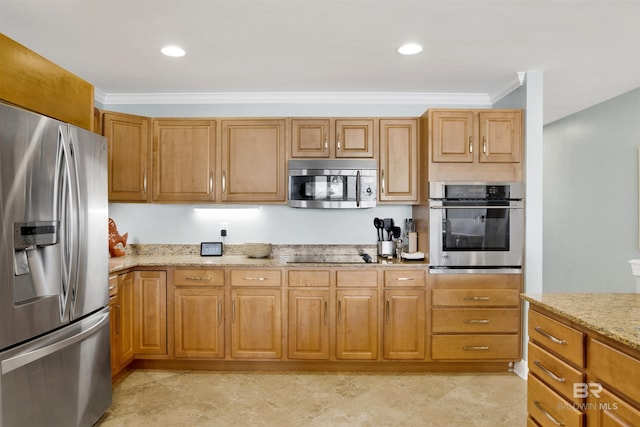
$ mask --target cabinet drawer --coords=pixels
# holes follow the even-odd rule
[[[529,415],[539,424],[544,427],[550,426],[582,427],[584,423],[584,413],[575,408],[572,404],[565,400],[558,394],[548,387],[534,376],[530,374],[528,376],[528,389],[527,410]]]
[[[232,286],[257,286],[261,287],[268,286],[274,286],[281,287],[281,270],[245,269],[242,270],[231,270],[230,281]]]
[[[291,287],[330,287],[330,270],[288,270],[288,285]]]
[[[530,309],[528,323],[528,332],[530,339],[539,343],[543,346],[551,350],[558,355],[579,367],[584,367],[584,334],[579,331]]]
[[[596,378],[595,379],[603,382],[631,398],[635,400],[636,404],[640,404],[640,364],[640,360],[623,353],[595,339],[589,339],[588,356],[590,370]]]
[[[378,277],[378,271],[374,269],[374,270],[357,271],[349,270],[337,270],[337,276],[336,283],[338,287],[377,287]]]
[[[531,417],[528,417],[527,420],[527,427],[539,427],[539,424],[534,421]]]
[[[224,286],[225,277],[224,270],[220,269],[176,269],[174,273],[174,286],[181,286],[200,287],[204,286]]]
[[[432,311],[432,333],[515,333],[519,332],[520,326],[520,310],[516,308],[508,309],[493,308],[481,309],[470,308],[466,309],[434,308]]]
[[[432,338],[432,358],[435,360],[467,360],[500,359],[515,360],[520,358],[520,340],[518,335],[434,335]]]
[[[118,290],[118,276],[110,276],[109,279],[108,287],[109,297],[112,297],[117,296]]]
[[[432,306],[519,306],[520,302],[519,289],[434,289],[432,296]]]
[[[422,287],[426,286],[426,270],[386,270],[384,273],[384,283],[385,287]]]
[[[569,400],[576,401],[573,396],[573,384],[585,382],[585,377],[583,373],[569,365],[535,344],[530,342],[528,345],[528,367],[530,372],[534,374]]]

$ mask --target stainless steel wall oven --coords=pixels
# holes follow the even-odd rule
[[[432,273],[461,272],[468,270],[472,272],[512,272],[521,270],[523,261],[524,219],[524,188],[522,183],[460,183],[430,182],[429,212],[430,216],[430,267]]]

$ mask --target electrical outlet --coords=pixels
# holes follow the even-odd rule
[[[220,234],[222,237],[226,237],[227,235],[227,230],[225,229],[221,229]]]
[[[220,225],[220,236],[225,237],[227,236],[228,224],[227,222],[222,222]]]

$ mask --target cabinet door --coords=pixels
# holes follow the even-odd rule
[[[435,110],[429,112],[429,124],[430,130],[429,134],[432,160],[434,162],[466,162],[470,163],[474,161],[474,115],[473,111],[467,110]]]
[[[290,290],[288,294],[288,326],[289,330],[288,347],[288,355],[290,359],[304,359],[327,360],[329,356],[329,290]]]
[[[597,396],[590,392],[587,398],[587,427],[617,427],[640,426],[640,409],[622,399],[613,393],[608,389],[603,387],[597,394]]]
[[[162,271],[135,271],[134,290],[134,353],[140,355],[166,355],[167,351],[166,280],[166,272]]]
[[[479,162],[490,163],[520,163],[523,139],[522,130],[522,115],[521,111],[498,111],[478,112],[480,146],[479,157]]]
[[[361,289],[355,290],[337,290],[337,304],[336,357],[340,359],[351,359],[370,360],[377,359],[378,353],[378,317],[377,290]]]
[[[285,120],[237,120],[235,121],[222,121],[222,165],[221,178],[222,200],[226,202],[286,202],[285,133]]]
[[[291,156],[305,158],[309,157],[314,158],[330,157],[329,141],[330,137],[330,119],[292,119],[291,126],[291,137],[292,141],[291,146]]]
[[[133,331],[133,327],[134,321],[133,317],[134,293],[134,273],[125,273],[118,276],[119,319],[119,350],[120,368],[123,368],[131,362],[134,358]]]
[[[208,288],[190,289],[182,288],[175,290],[174,298],[175,316],[175,357],[180,358],[224,358],[224,330],[223,313],[224,289],[218,288]]]
[[[108,200],[116,202],[145,202],[150,200],[150,193],[148,183],[151,178],[150,137],[150,118],[116,113],[105,113],[103,117],[103,134],[108,140]]]
[[[231,354],[233,358],[276,359],[281,358],[282,348],[281,291],[277,289],[239,289],[232,289],[231,323]]]
[[[379,167],[380,193],[380,201],[409,202],[418,202],[418,143],[417,120],[410,119],[386,120],[380,120],[380,163]]]
[[[154,176],[153,187],[153,201],[194,202],[215,200],[214,183],[215,159],[215,120],[200,120],[182,119],[180,120],[154,120],[153,165]]]
[[[425,314],[426,310],[424,290],[389,290],[385,292],[384,327],[384,359],[425,359]]]
[[[337,119],[335,123],[336,129],[336,144],[335,157],[339,158],[343,157],[350,158],[354,157],[361,158],[373,158],[375,153],[374,146],[374,124],[373,120],[367,119]]]
[[[118,297],[117,294],[113,296],[110,296],[109,301],[110,327],[110,349],[111,371],[112,378],[119,370],[119,357],[117,349],[118,347]]]

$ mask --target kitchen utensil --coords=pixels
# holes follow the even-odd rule
[[[401,235],[401,228],[398,226],[393,226],[391,231],[394,239],[399,239]]]
[[[384,229],[387,233],[387,239],[385,240],[391,240],[391,230],[394,225],[393,220],[392,218],[385,218],[381,221],[383,221],[383,227]]]
[[[383,222],[384,221],[379,218],[375,217],[373,222],[377,232],[377,237],[378,241],[380,241],[384,240],[383,227],[384,226]]]

